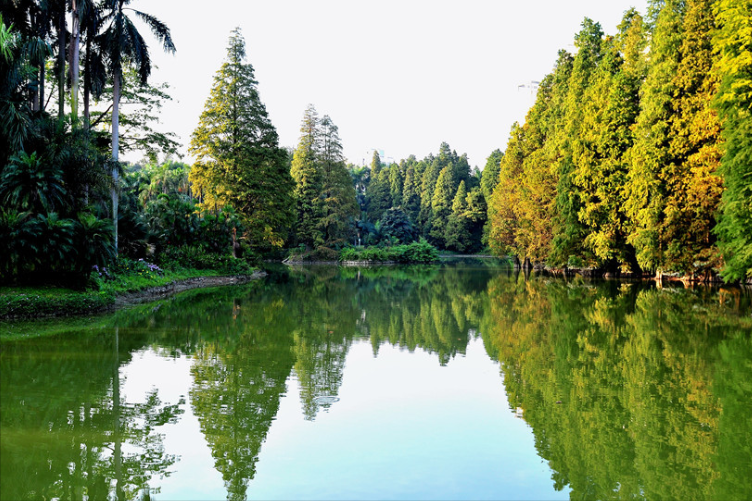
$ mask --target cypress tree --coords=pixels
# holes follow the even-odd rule
[[[662,268],[682,272],[688,275],[705,274],[720,266],[720,257],[712,230],[723,190],[721,178],[717,174],[721,159],[720,124],[717,112],[711,107],[712,97],[717,93],[718,80],[712,69],[713,60],[711,38],[715,25],[711,7],[715,0],[689,0],[683,22],[682,41],[679,52],[680,61],[672,81],[675,91],[673,105],[675,111],[671,119],[669,148],[673,163],[663,181],[667,186],[668,197],[665,201],[664,215],[659,226],[659,241],[665,250]]]
[[[724,149],[720,169],[726,188],[722,198],[720,219],[715,231],[719,238],[719,244],[725,263],[722,273],[726,280],[752,279],[752,178],[752,69],[752,61],[749,56],[752,52],[752,0],[719,0],[713,8],[718,28],[712,40],[714,49],[718,56],[714,69],[720,80],[720,88],[713,105],[719,112],[723,127]]]
[[[356,199],[355,189],[345,163],[337,126],[333,124],[329,116],[325,115],[320,122],[322,143],[320,164],[322,181],[322,192],[320,198],[322,202],[322,214],[319,226],[323,234],[323,240],[326,245],[340,245],[348,241],[354,227],[354,219],[358,215],[359,209]]]
[[[467,198],[467,192],[465,182],[461,181],[451,206],[451,213],[448,218],[444,236],[445,244],[448,249],[464,252],[471,246],[471,237],[469,227],[469,222],[466,214],[468,209]]]
[[[481,183],[482,192],[486,200],[490,200],[491,196],[499,178],[500,162],[504,154],[499,149],[495,149],[488,157],[484,168],[482,172]]]
[[[435,245],[445,248],[445,237],[448,220],[450,215],[455,192],[452,181],[452,167],[451,164],[440,171],[439,175],[431,202],[431,206],[432,214],[430,236]]]
[[[407,170],[405,178],[403,193],[403,209],[412,222],[417,221],[420,209],[420,188],[417,176],[416,175],[416,169],[414,165],[410,165]]]
[[[315,247],[323,243],[323,235],[318,227],[323,210],[320,195],[323,188],[322,176],[317,164],[320,151],[319,125],[320,121],[317,111],[312,104],[305,110],[300,129],[301,134],[299,143],[294,153],[291,168],[291,174],[295,182],[296,221],[295,236],[296,241],[310,247]]]
[[[581,194],[573,182],[573,171],[575,167],[575,159],[580,153],[582,144],[579,138],[584,116],[582,106],[584,93],[590,85],[595,70],[602,57],[603,33],[600,24],[586,18],[582,24],[582,30],[575,36],[575,45],[578,51],[574,59],[567,97],[564,127],[567,139],[561,146],[561,160],[558,167],[558,178],[554,238],[551,258],[555,264],[565,264],[571,256],[579,256],[584,255],[583,243],[585,235],[585,231],[579,219],[579,212],[581,208]]]
[[[665,217],[664,206],[669,195],[667,186],[661,179],[669,175],[668,166],[675,165],[675,159],[671,157],[670,140],[670,124],[674,113],[673,101],[677,91],[674,77],[678,69],[681,40],[681,26],[684,10],[684,0],[667,0],[663,2],[651,2],[655,18],[646,79],[641,89],[641,110],[635,125],[635,142],[630,154],[631,160],[626,189],[627,196],[625,208],[631,224],[628,242],[634,246],[639,266],[644,269],[661,270],[665,263],[665,242],[661,240],[661,227]]]
[[[230,204],[243,219],[248,242],[254,247],[282,246],[293,217],[293,182],[289,171],[287,153],[279,147],[277,134],[260,99],[252,65],[246,62],[245,42],[238,28],[230,36],[226,59],[215,76],[210,96],[205,105],[198,126],[192,135],[190,152],[196,157],[196,163],[191,173],[191,180],[206,197],[205,201],[213,206]]]
[[[646,44],[642,19],[634,9],[629,9],[624,17],[616,37],[607,39],[604,45],[604,56],[593,76],[592,85],[585,91],[583,103],[583,125],[580,132],[580,147],[575,151],[573,181],[581,193],[581,207],[579,211],[579,218],[586,228],[585,245],[602,264],[613,266],[620,264],[631,271],[636,265],[633,248],[625,242],[628,232],[626,213],[623,208],[625,196],[624,188],[629,167],[627,154],[634,141],[632,129],[639,111],[639,87],[643,78],[641,53]]]

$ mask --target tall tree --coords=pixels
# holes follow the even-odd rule
[[[719,244],[725,263],[722,276],[728,280],[752,279],[752,178],[752,121],[749,116],[752,105],[752,61],[749,56],[752,52],[752,0],[720,0],[712,7],[718,28],[713,37],[713,47],[718,56],[714,69],[720,80],[720,88],[714,102],[715,107],[719,111],[723,126],[724,150],[720,168],[726,188],[722,198],[720,222],[715,230],[719,237]]]
[[[616,264],[635,272],[636,263],[632,246],[627,244],[628,219],[623,207],[626,198],[624,188],[629,167],[627,155],[634,141],[633,126],[639,111],[639,89],[644,77],[644,64],[641,55],[647,43],[642,18],[633,8],[625,13],[617,37],[609,37],[604,41],[603,58],[594,73],[591,85],[585,90],[583,104],[583,123],[579,139],[580,147],[576,150],[574,159],[573,182],[581,193],[580,221],[586,228],[585,247],[591,251],[602,266],[614,268]]]
[[[395,163],[390,166],[389,171],[390,193],[393,207],[403,207],[404,177],[401,166]]]
[[[102,35],[104,49],[109,61],[108,70],[113,81],[112,134],[112,170],[113,186],[111,191],[115,249],[118,249],[118,181],[119,177],[118,156],[120,147],[119,140],[119,109],[123,71],[126,66],[134,65],[137,69],[142,84],[147,82],[152,70],[150,55],[145,40],[132,21],[126,14],[127,9],[131,11],[146,24],[168,53],[174,53],[176,49],[171,37],[170,29],[155,17],[128,7],[132,0],[104,0],[104,7],[106,11],[102,22],[106,27]]]
[[[298,242],[314,248],[324,242],[318,227],[322,209],[320,195],[322,191],[323,183],[321,173],[317,163],[319,162],[321,142],[319,125],[321,121],[315,108],[312,104],[305,110],[300,129],[301,136],[297,147],[294,152],[291,167],[291,174],[295,182],[296,216],[295,238]]]
[[[584,112],[581,106],[586,89],[590,86],[593,75],[602,57],[603,32],[599,23],[587,18],[582,22],[582,29],[575,37],[575,45],[578,50],[574,58],[571,76],[569,82],[564,125],[567,138],[561,145],[561,160],[558,164],[557,208],[552,255],[553,261],[558,264],[565,264],[570,256],[583,254],[584,229],[579,220],[579,211],[581,207],[581,194],[573,183],[574,158],[583,147],[579,138]]]
[[[431,229],[430,236],[434,244],[441,247],[445,247],[446,243],[445,239],[447,225],[452,209],[452,205],[456,191],[453,184],[452,167],[451,163],[441,171],[437,180],[431,203],[432,212]]]
[[[351,178],[347,170],[337,127],[327,114],[321,119],[321,138],[322,142],[320,166],[321,166],[323,184],[321,197],[323,201],[323,209],[322,218],[319,224],[323,233],[325,245],[341,245],[348,240],[352,231],[354,220],[358,213],[358,208],[355,191]]]
[[[660,227],[665,216],[665,202],[668,198],[667,185],[661,181],[668,173],[669,166],[675,165],[675,159],[671,157],[670,140],[670,124],[674,111],[674,97],[677,93],[676,82],[672,77],[677,74],[685,2],[681,0],[667,0],[663,2],[654,2],[653,11],[655,18],[649,55],[649,66],[646,79],[641,89],[641,110],[635,125],[635,142],[630,155],[631,162],[627,183],[627,198],[625,207],[630,220],[631,230],[627,240],[635,247],[638,264],[644,269],[661,271],[665,263],[665,247],[660,238]]]
[[[463,252],[467,250],[470,244],[470,223],[467,217],[468,204],[467,203],[467,192],[465,182],[461,181],[452,203],[451,212],[448,218],[444,236],[445,244],[448,249]]]
[[[232,31],[228,44],[226,60],[216,74],[209,98],[206,102],[198,125],[192,135],[190,152],[197,158],[191,173],[191,181],[212,200],[221,205],[231,205],[241,216],[246,228],[245,236],[252,247],[282,246],[292,220],[293,194],[294,183],[290,173],[286,151],[279,147],[277,134],[260,99],[252,65],[246,62],[245,42],[239,28]]]
[[[420,207],[420,186],[419,179],[416,174],[416,168],[414,165],[410,165],[407,170],[405,177],[403,192],[402,203],[404,211],[414,224],[417,220]]]
[[[500,164],[503,154],[500,149],[496,149],[488,157],[484,168],[482,172],[481,183],[482,192],[486,200],[490,200],[493,191],[499,179]]]

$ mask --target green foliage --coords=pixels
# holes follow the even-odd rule
[[[24,211],[31,211],[37,213],[58,210],[63,206],[66,193],[61,169],[42,160],[35,151],[30,156],[24,151],[12,157],[8,166],[3,169],[0,181],[0,198],[6,204]]]
[[[79,292],[56,288],[46,288],[40,289],[23,288],[19,289],[5,289],[0,296],[0,318],[37,318],[44,316],[66,314],[74,315],[100,310],[112,304],[114,298],[104,293]]]
[[[399,243],[407,244],[416,240],[418,236],[417,232],[405,211],[400,208],[391,208],[385,212],[379,222],[380,238],[388,238],[392,237]]]
[[[173,269],[181,269],[210,270],[223,274],[234,275],[249,275],[254,271],[254,267],[249,264],[246,260],[242,259],[234,258],[228,255],[222,255],[208,250],[206,246],[198,244],[189,246],[169,247],[160,255],[160,262],[166,267]]]
[[[720,222],[715,230],[720,240],[719,245],[725,261],[723,276],[729,280],[752,279],[752,178],[752,120],[749,113],[752,108],[752,62],[749,55],[752,51],[752,5],[749,0],[738,1],[720,0],[714,4],[713,10],[718,26],[712,41],[714,50],[717,55],[714,69],[720,80],[720,87],[713,104],[719,113],[723,126],[724,149],[720,169],[725,187],[720,208]]]
[[[201,198],[203,206],[208,209],[218,206],[232,206],[242,219],[245,227],[245,237],[252,248],[281,247],[292,222],[293,194],[294,183],[289,171],[286,152],[278,146],[278,136],[259,97],[253,67],[245,62],[245,43],[238,28],[232,32],[227,50],[226,60],[215,76],[210,96],[206,103],[198,126],[192,135],[190,152],[197,158],[190,175],[194,192]]]
[[[360,248],[346,247],[340,252],[339,261],[345,261],[389,262],[402,263],[422,263],[429,264],[438,261],[439,257],[438,250],[424,239],[422,238],[417,242],[413,242],[407,245],[399,245],[391,247],[380,247]]]
[[[492,152],[487,159],[485,166],[482,172],[481,183],[481,189],[486,200],[490,200],[492,193],[499,181],[500,163],[504,155],[501,151],[497,149]]]
[[[738,280],[749,275],[752,227],[744,222],[750,184],[744,165],[748,165],[748,94],[744,92],[747,75],[750,15],[743,8],[712,0],[674,1],[652,3],[648,23],[633,9],[626,12],[615,36],[605,37],[598,24],[586,19],[575,38],[576,56],[562,51],[554,71],[541,82],[536,101],[522,126],[513,127],[488,208],[488,223],[485,239],[496,254],[511,254],[565,267],[572,255],[587,266],[634,271],[679,272],[691,279],[706,279],[723,267],[725,279]],[[461,231],[456,216],[452,222],[452,232]]]

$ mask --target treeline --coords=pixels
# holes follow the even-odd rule
[[[522,125],[513,126],[500,169],[499,180],[489,204],[489,243],[497,254],[513,254],[535,263],[636,273],[677,273],[693,280],[708,279],[719,271],[727,282],[752,277],[752,164],[749,160],[752,147],[749,110],[752,103],[752,63],[749,57],[751,48],[752,3],[726,0],[651,1],[646,19],[633,9],[626,12],[615,36],[606,36],[598,23],[586,19],[575,39],[575,54],[560,51],[554,70],[541,82],[536,101]]]
[[[291,171],[295,184],[296,217],[295,230],[290,239],[290,245],[319,250],[318,254],[324,256],[327,250],[339,249],[348,245],[368,245],[389,246],[411,243],[422,238],[438,248],[462,252],[474,252],[481,249],[483,230],[486,219],[486,196],[489,195],[493,168],[489,169],[485,181],[478,170],[471,170],[466,155],[460,156],[443,142],[437,156],[431,155],[419,161],[413,156],[398,163],[382,164],[378,151],[374,153],[370,167],[346,164],[337,127],[327,114],[320,118],[314,106],[309,104],[302,121],[300,141],[293,154]],[[497,164],[502,155],[495,151],[492,163]]]
[[[478,252],[482,247],[483,228],[486,222],[486,197],[491,191],[485,189],[493,169],[489,169],[485,175],[470,167],[466,155],[459,156],[447,143],[442,143],[437,155],[430,154],[420,161],[412,155],[398,163],[383,165],[376,151],[369,168],[349,166],[355,183],[361,215],[356,225],[358,242],[368,244],[394,239],[403,242],[422,237],[437,248],[461,252]],[[499,152],[491,156],[498,161]]]

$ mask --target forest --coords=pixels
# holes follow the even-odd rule
[[[646,15],[629,9],[614,35],[606,35],[598,23],[586,18],[574,40],[575,51],[560,51],[552,72],[543,79],[524,123],[513,125],[506,148],[492,151],[481,171],[445,143],[426,157],[384,163],[375,152],[369,167],[347,163],[337,125],[311,105],[303,111],[297,147],[283,148],[263,102],[240,28],[232,31],[188,150],[194,161],[192,165],[175,160],[180,147],[174,135],[156,130],[161,104],[170,99],[168,85],[151,82],[151,50],[177,51],[168,26],[157,18],[129,7],[130,0],[1,0],[0,7],[0,240],[7,242],[0,257],[0,278],[16,284],[62,277],[79,284],[118,270],[154,271],[177,266],[242,273],[260,259],[334,260],[361,256],[361,246],[380,249],[367,256],[392,256],[387,249],[400,249],[401,255],[436,257],[436,249],[458,253],[492,252],[534,265],[595,270],[637,276],[675,276],[698,281],[721,277],[727,282],[752,280],[752,133],[749,113],[752,106],[752,2],[723,0],[652,0]],[[142,151],[146,159],[137,163],[120,162],[121,153]],[[152,33],[138,32],[142,24]]]
[[[693,280],[705,280],[719,272],[727,282],[752,278],[752,142],[750,112],[752,101],[752,5],[749,1],[667,0],[651,2],[646,17],[633,10],[626,12],[616,34],[605,36],[599,24],[587,18],[575,38],[575,54],[560,51],[553,71],[541,82],[536,101],[523,125],[516,124],[511,132],[488,211],[490,231],[487,242],[498,253],[511,253],[533,262],[544,262],[553,266],[591,267],[631,274],[673,274]]]

